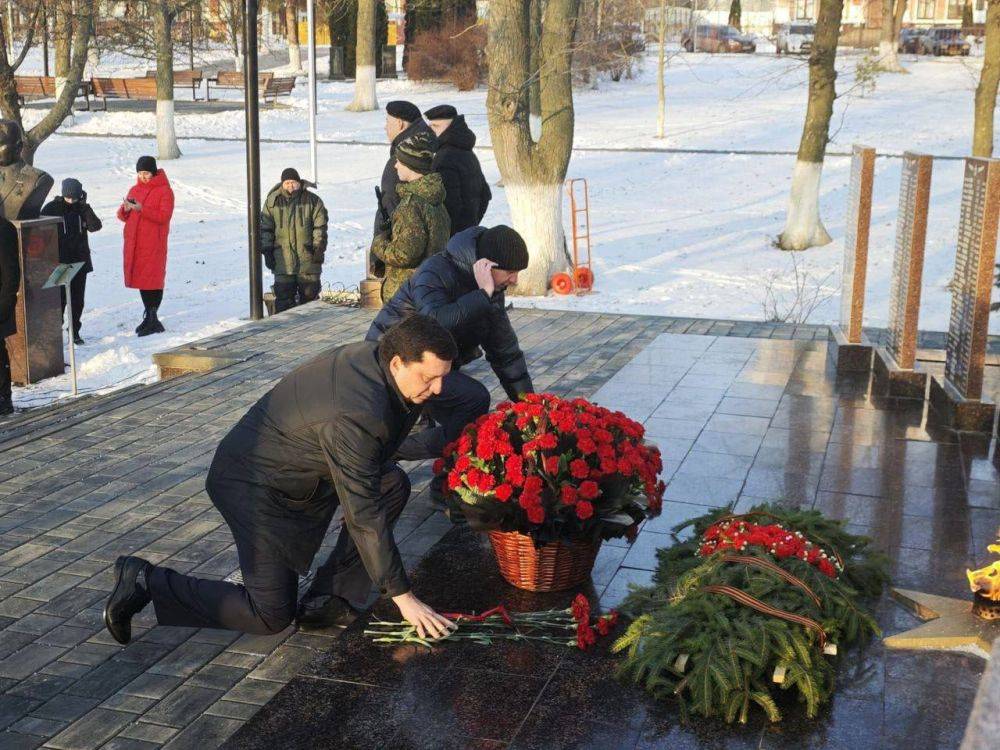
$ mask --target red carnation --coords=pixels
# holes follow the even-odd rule
[[[448,489],[454,490],[458,488],[461,484],[461,473],[456,470],[454,470],[448,473]]]
[[[507,483],[504,483],[497,486],[495,490],[495,494],[498,500],[505,502],[509,501],[513,493],[513,489],[511,485]]]
[[[543,461],[544,468],[547,473],[554,476],[558,474],[559,470],[559,464],[560,460],[559,456],[546,456]]]
[[[561,487],[560,496],[562,504],[572,505],[578,501],[578,493],[576,488],[572,485],[566,484]]]
[[[582,482],[579,488],[579,493],[581,497],[587,500],[594,500],[599,494],[599,486],[592,480],[589,480]]]
[[[527,509],[526,512],[529,522],[536,524],[540,524],[544,522],[545,518],[545,513],[544,508],[540,505],[533,505]]]
[[[585,500],[581,500],[576,504],[575,509],[577,517],[581,520],[585,520],[592,517],[594,511],[593,504]]]
[[[579,622],[577,629],[577,644],[578,648],[585,651],[596,642],[596,635],[593,630],[587,622]]]
[[[432,466],[432,470],[434,474],[439,474],[444,471],[445,464],[444,460],[439,458],[433,462]]]
[[[460,472],[464,472],[468,470],[471,466],[471,460],[468,455],[461,455],[456,461],[455,465],[455,469]]]
[[[590,473],[590,469],[586,461],[578,458],[571,461],[569,467],[571,475],[572,476],[577,479],[586,479]]]
[[[579,622],[589,621],[591,610],[589,600],[582,594],[577,594],[573,600],[571,606],[571,613],[575,620]]]
[[[545,450],[554,450],[557,446],[557,437],[552,433],[544,433],[537,437],[537,442],[540,447]]]

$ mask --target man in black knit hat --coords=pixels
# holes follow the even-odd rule
[[[445,104],[428,109],[424,113],[430,127],[438,138],[438,147],[433,164],[433,171],[440,173],[446,192],[445,205],[451,221],[451,233],[454,235],[470,227],[480,224],[492,197],[489,186],[484,176],[478,159],[473,151],[476,143],[476,136],[466,123],[464,115],[459,115],[454,106]]]
[[[400,142],[419,132],[428,133],[435,151],[437,147],[436,138],[421,116],[419,108],[411,102],[403,100],[393,100],[386,105],[385,133],[390,143],[389,157],[384,167],[380,183],[381,197],[380,209],[376,214],[374,236],[387,229],[382,215],[390,218],[401,200],[396,191],[399,180],[396,170],[396,148]]]
[[[429,257],[383,307],[375,319],[365,339],[376,342],[397,323],[417,313],[434,319],[452,334],[458,347],[458,356],[443,381],[441,391],[428,400],[423,411],[435,421],[435,426],[407,436],[395,454],[398,460],[418,460],[440,457],[446,444],[457,439],[463,428],[490,409],[490,394],[484,385],[458,369],[484,353],[508,396],[514,400],[534,390],[524,356],[506,311],[505,290],[517,283],[518,273],[528,267],[528,250],[522,237],[512,228],[500,225],[489,228],[476,225],[452,237],[445,250]],[[320,569],[299,610],[299,624],[308,627],[323,627],[336,616],[338,606],[330,585],[337,566],[329,559]],[[458,524],[463,520],[444,507],[439,477],[431,483],[431,499]]]

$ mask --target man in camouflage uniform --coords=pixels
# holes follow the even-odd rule
[[[321,198],[308,190],[309,183],[303,182],[294,168],[286,168],[281,175],[281,180],[267,195],[261,215],[261,248],[267,268],[274,273],[275,313],[317,299],[320,289],[320,278],[327,241],[327,212]]]
[[[385,265],[381,296],[383,302],[388,301],[426,258],[445,248],[450,236],[450,220],[444,204],[445,190],[440,175],[431,171],[435,145],[434,136],[423,132],[416,132],[396,145],[395,152],[399,183],[396,188],[400,201],[393,213],[389,223],[381,225],[371,247],[372,255]]]

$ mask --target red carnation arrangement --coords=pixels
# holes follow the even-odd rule
[[[762,548],[778,559],[795,558],[814,566],[828,578],[837,578],[842,569],[842,562],[809,540],[800,532],[790,530],[779,524],[758,524],[738,518],[730,518],[718,522],[708,527],[702,536],[698,554],[705,557],[720,551],[745,552],[749,546]]]
[[[445,448],[445,457],[434,464],[435,473],[446,473],[450,501],[457,504],[475,529],[513,531],[531,536],[538,545],[554,540],[587,537],[605,539],[634,533],[641,519],[660,512],[665,484],[657,479],[663,465],[658,448],[643,442],[644,427],[619,412],[614,412],[579,398],[568,400],[549,394],[526,394],[519,403],[505,402],[464,429],[459,439]]]

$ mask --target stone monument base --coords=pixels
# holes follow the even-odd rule
[[[829,359],[834,366],[837,375],[852,373],[868,373],[872,367],[873,345],[862,334],[860,343],[850,343],[843,329],[837,325],[830,326],[829,343],[827,350]]]
[[[383,306],[381,298],[381,280],[366,278],[359,283],[360,299],[360,307],[363,309],[369,309],[378,310]]]
[[[873,391],[879,395],[888,398],[926,400],[928,374],[911,369],[900,368],[890,353],[882,347],[876,347],[873,362]]]
[[[957,431],[988,434],[992,432],[996,405],[989,401],[967,399],[961,396],[953,386],[945,380],[932,377],[930,384],[930,406],[935,420]]]

